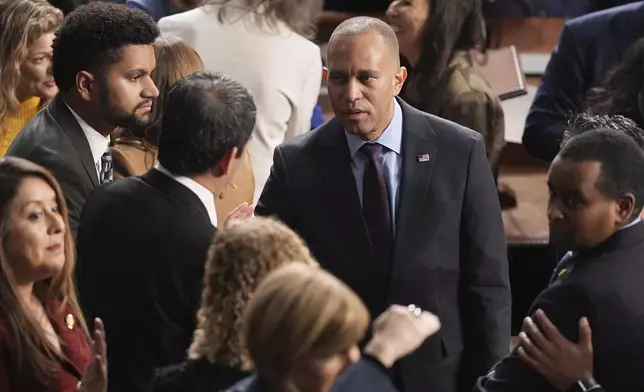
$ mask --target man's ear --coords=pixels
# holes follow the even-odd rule
[[[86,71],[81,71],[76,74],[75,86],[81,98],[85,101],[91,101],[94,96],[97,92],[97,88],[94,76],[90,73]]]
[[[226,153],[220,160],[215,170],[215,177],[222,177],[228,174],[232,167],[232,162],[237,158],[239,151],[238,147],[234,147]]]
[[[635,209],[635,196],[631,193],[627,193],[619,197],[617,201],[617,206],[618,224],[625,224],[632,220],[632,219],[637,217],[632,216]]]
[[[398,95],[400,92],[407,78],[408,74],[406,67],[402,66],[400,66],[395,76],[394,83],[394,95]]]

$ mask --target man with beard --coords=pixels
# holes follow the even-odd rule
[[[644,262],[644,225],[639,217],[644,201],[644,153],[632,136],[622,130],[595,129],[573,137],[564,144],[561,151],[552,162],[548,176],[550,195],[548,210],[551,244],[572,251],[563,268],[558,269],[556,279],[535,301],[530,311],[531,318],[525,320],[521,340],[517,348],[499,362],[488,375],[479,380],[477,392],[534,391],[592,391],[599,382],[607,391],[640,391],[644,389],[644,379],[639,375],[644,365],[644,341],[641,334],[644,329]],[[592,341],[594,349],[594,376],[574,382],[544,377],[519,358],[526,350],[533,354],[532,341],[527,338],[526,331],[552,338],[548,330],[538,331],[532,319],[543,319],[543,311],[566,338],[575,342],[579,340],[579,319],[585,316],[592,330]]]
[[[60,91],[56,97],[26,125],[10,147],[6,155],[21,157],[32,161],[52,171],[61,185],[69,208],[70,227],[75,238],[82,209],[89,194],[101,184],[112,181],[112,165],[109,147],[110,135],[117,127],[126,127],[147,122],[150,118],[152,102],[159,93],[151,78],[151,73],[155,67],[155,57],[152,44],[159,34],[155,22],[144,12],[115,4],[100,2],[95,2],[79,7],[68,15],[56,36],[53,46],[53,74]]]

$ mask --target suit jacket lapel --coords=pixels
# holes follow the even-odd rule
[[[326,124],[319,148],[316,152],[318,155],[316,160],[324,189],[326,189],[325,195],[328,199],[330,208],[329,213],[329,222],[344,222],[336,226],[341,232],[342,238],[347,238],[373,256],[375,256],[364,219],[354,176],[351,167],[351,158],[344,131],[338,120],[334,118]]]
[[[91,181],[94,187],[100,186],[95,165],[89,143],[81,127],[67,107],[60,95],[57,95],[49,106],[49,109],[52,115],[59,123],[62,129],[70,139],[78,152],[81,162]]]
[[[403,160],[400,187],[400,196],[396,221],[396,239],[395,237],[392,276],[396,271],[395,265],[397,261],[406,259],[403,253],[411,244],[407,246],[407,241],[415,241],[414,233],[418,230],[427,230],[427,222],[422,221],[421,212],[425,204],[437,156],[437,144],[434,133],[424,115],[414,109],[399,98],[398,102],[401,106],[403,115],[403,127],[402,150]]]

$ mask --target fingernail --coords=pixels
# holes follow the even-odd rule
[[[539,308],[536,312],[537,315],[541,317],[544,316],[544,312],[540,309]]]

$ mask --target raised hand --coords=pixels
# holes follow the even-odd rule
[[[226,225],[233,221],[240,220],[245,220],[251,217],[254,213],[255,205],[249,205],[246,201],[237,207],[227,215],[224,225]]]
[[[93,346],[93,356],[79,387],[78,392],[107,392],[107,360],[105,334],[105,330],[102,322],[98,317],[94,321]]]
[[[392,305],[374,321],[372,326],[373,332],[373,337],[366,347],[364,352],[375,356],[385,367],[390,367],[399,359],[413,352],[430,336],[434,334],[439,330],[441,325],[439,319],[434,315],[412,305],[406,307],[398,305]]]

